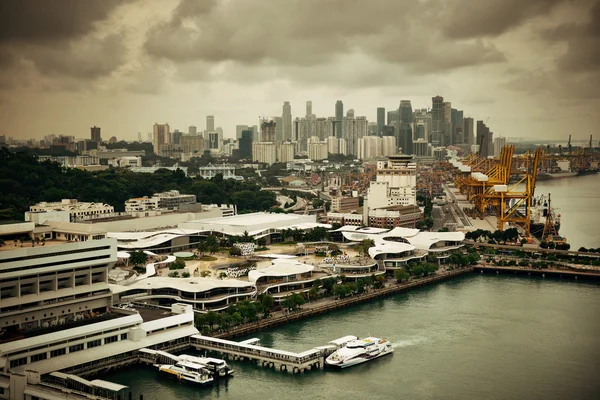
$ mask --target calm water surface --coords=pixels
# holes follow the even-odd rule
[[[600,174],[536,182],[536,195],[551,193],[552,205],[557,214],[561,214],[561,225],[560,234],[566,236],[573,250],[582,247],[600,247]]]
[[[286,350],[302,351],[349,334],[364,336],[370,334],[391,339],[395,349],[394,355],[342,371],[314,371],[301,375],[286,374],[254,366],[244,362],[232,362],[237,375],[227,383],[204,389],[157,378],[153,370],[141,367],[111,373],[103,378],[130,386],[136,396],[143,393],[145,399],[364,399],[538,399],[542,400],[575,399],[600,400],[600,285],[546,279],[472,275],[426,288],[361,305],[255,334],[264,345]]]

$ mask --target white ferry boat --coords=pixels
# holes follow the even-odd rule
[[[327,365],[341,368],[345,368],[372,360],[384,356],[393,352],[393,348],[390,342],[384,339],[372,337],[368,337],[364,339],[358,339],[350,341],[330,355],[325,362]]]
[[[212,383],[214,380],[210,373],[203,365],[185,361],[181,361],[173,365],[157,365],[160,373],[177,379],[183,381],[204,385]]]
[[[222,378],[234,375],[234,370],[229,367],[225,360],[215,358],[207,357],[200,357],[184,354],[178,356],[178,360],[184,362],[189,362],[201,365],[212,373],[214,377]]]

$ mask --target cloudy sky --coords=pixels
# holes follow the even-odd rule
[[[395,110],[402,99],[412,100],[413,108],[431,107],[431,97],[438,94],[473,118],[487,120],[493,132],[509,137],[567,139],[568,135],[585,140],[593,133],[600,140],[600,4],[598,0],[146,0],[2,0],[0,10],[0,133],[18,138],[41,137],[50,133],[89,137],[89,126],[102,126],[103,139],[113,135],[130,141],[151,131],[154,122],[165,122],[185,132],[190,124],[204,130],[206,114],[215,114],[216,126],[223,126],[226,137],[235,135],[235,124],[256,124],[259,116],[281,115],[282,101],[291,101],[293,117],[304,115],[306,100],[313,100],[313,114],[332,117],[336,100],[375,121],[377,106]]]

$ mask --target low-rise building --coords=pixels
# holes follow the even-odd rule
[[[363,213],[345,213],[329,212],[326,217],[327,223],[332,224],[336,223],[342,225],[359,226],[363,226]]]
[[[374,209],[369,209],[368,220],[368,226],[383,228],[408,227],[414,227],[417,222],[421,220],[422,214],[420,208],[414,205],[409,205],[405,206],[399,205],[390,206]]]
[[[331,212],[347,213],[355,211],[359,208],[359,198],[357,197],[336,196],[331,198]]]
[[[110,215],[114,213],[114,207],[104,203],[80,202],[76,199],[64,199],[59,202],[43,202],[30,206],[30,212],[35,213],[55,211],[69,211],[70,221],[80,221]]]
[[[176,190],[169,191],[155,194],[151,197],[145,197],[128,199],[125,203],[125,212],[133,212],[152,211],[161,209],[164,210],[178,210],[183,204],[196,204],[196,196],[192,194],[181,194]]]

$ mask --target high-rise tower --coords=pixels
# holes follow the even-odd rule
[[[306,104],[306,115],[307,117],[312,115],[312,101],[307,101]]]
[[[442,96],[436,96],[432,98],[432,119],[431,142],[434,146],[438,146],[443,144],[444,127],[444,100]]]
[[[385,124],[385,108],[381,107],[377,107],[377,136],[381,137],[383,133],[383,127]]]
[[[206,130],[209,132],[215,131],[214,116],[215,115],[207,115],[206,118]]]
[[[285,101],[283,107],[282,121],[283,123],[283,141],[292,141],[292,121],[291,106],[289,101]]]
[[[100,143],[101,141],[101,128],[99,127],[94,126],[90,128],[91,130],[91,140]]]
[[[341,100],[337,100],[335,106],[335,125],[334,130],[336,138],[337,137],[341,137],[341,128],[343,117],[343,103]]]

